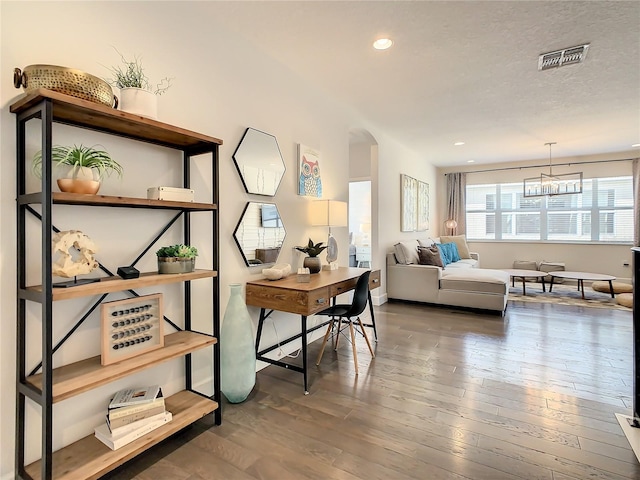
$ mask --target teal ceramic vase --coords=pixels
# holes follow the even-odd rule
[[[220,335],[221,375],[221,388],[222,392],[230,403],[239,403],[244,401],[254,388],[256,379],[256,364],[255,341],[252,321],[243,297],[241,284],[230,284],[230,296],[224,316]]]

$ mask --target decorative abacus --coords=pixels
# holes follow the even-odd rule
[[[101,365],[107,365],[157,349],[164,346],[162,302],[162,294],[158,293],[124,300],[103,303],[101,307],[102,327],[102,340]]]

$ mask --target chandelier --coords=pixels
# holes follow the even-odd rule
[[[554,175],[552,171],[551,146],[556,144],[556,142],[544,143],[549,146],[549,174],[542,173],[539,177],[525,178],[523,186],[523,196],[528,197],[549,196],[582,193],[583,187],[583,173],[581,172]]]

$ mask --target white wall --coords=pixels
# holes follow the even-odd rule
[[[434,228],[438,223],[436,199],[436,170],[424,156],[407,148],[373,125],[364,122],[358,129],[353,129],[355,139],[350,148],[350,173],[352,181],[367,178],[371,180],[371,221],[372,268],[381,269],[381,287],[372,292],[373,304],[381,304],[386,302],[386,252],[392,250],[393,245],[399,241],[412,238],[434,236],[438,233]],[[406,174],[430,184],[429,230],[421,232],[400,232],[401,197],[400,192],[400,174]]]
[[[622,280],[630,281],[632,273],[630,267],[622,264],[631,264],[631,244],[626,245],[586,244],[543,242],[507,242],[469,241],[471,250],[481,254],[481,266],[488,268],[510,268],[514,260],[541,260],[564,262],[567,270],[594,272],[613,275]],[[523,162],[438,169],[438,211],[444,213],[446,209],[446,173],[458,171],[475,171],[519,167],[514,170],[490,171],[467,174],[467,184],[520,182],[525,178],[533,177],[542,173],[548,173],[548,158]],[[553,165],[571,163],[571,166],[553,166],[553,173],[558,174],[582,171],[585,178],[608,177],[632,175],[631,161],[604,162],[608,160],[630,159],[638,156],[637,150],[615,153],[576,157],[565,157],[553,158]],[[532,165],[547,165],[542,168],[518,168]],[[585,162],[602,162],[604,163],[583,163]]]
[[[288,171],[274,200],[288,230],[280,260],[297,268],[303,259],[292,247],[305,243],[309,235],[317,241],[326,237],[326,229],[308,227],[303,220],[310,198],[297,196],[296,143],[312,146],[322,151],[321,168],[324,198],[348,200],[349,127],[362,123],[355,116],[224,28],[224,19],[202,18],[196,2],[103,2],[1,2],[1,34],[0,123],[2,143],[1,212],[2,281],[0,312],[7,328],[0,340],[2,365],[1,376],[0,432],[2,448],[0,476],[11,479],[13,469],[15,374],[15,266],[11,252],[15,251],[15,119],[8,109],[20,92],[12,87],[9,73],[12,68],[42,63],[72,67],[107,78],[107,67],[119,61],[112,45],[127,56],[141,55],[151,78],[174,77],[173,86],[160,100],[159,111],[160,120],[225,140],[220,152],[220,190],[221,314],[228,299],[228,285],[260,277],[260,269],[247,269],[231,235],[247,201],[266,201],[265,197],[246,195],[230,157],[248,125],[276,136]],[[58,208],[54,222],[62,228],[84,229],[102,249],[98,258],[111,268],[128,263],[157,228],[164,215],[118,209]],[[148,186],[178,182],[172,169],[176,154],[163,148],[136,145],[107,136],[56,126],[53,143],[100,142],[125,166],[125,180],[108,179],[101,193],[141,195]],[[90,433],[102,420],[109,393],[134,384],[162,383],[167,395],[181,388],[181,362],[177,360],[55,405],[55,449]],[[57,364],[99,354],[99,317],[93,314],[55,357]],[[298,330],[299,318],[277,312],[264,328],[264,343],[276,343],[276,334],[280,339]],[[56,306],[56,338],[70,327],[91,299],[62,302]],[[39,408],[29,406],[28,461],[39,456]],[[197,166],[196,200],[206,200],[209,193],[207,159]],[[347,228],[335,229],[334,235],[342,246],[348,243]],[[207,244],[197,244],[203,254],[197,261],[207,264]],[[179,316],[180,304],[167,301],[167,309]],[[28,138],[31,151],[37,147],[37,131]],[[347,265],[347,248],[340,250],[339,264]],[[153,270],[154,259],[151,253],[142,263]],[[398,148],[395,144],[389,148],[389,157],[398,157]],[[38,361],[39,353],[31,351],[29,367]],[[38,326],[32,319],[29,332],[34,336]],[[164,290],[167,294],[177,293],[177,287]],[[257,310],[251,309],[252,317],[257,319]],[[38,276],[34,265],[30,274]]]
[[[434,236],[438,233],[437,227],[439,221],[436,205],[436,169],[421,155],[404,147],[382,133],[372,132],[378,142],[378,161],[375,169],[377,174],[372,185],[372,198],[378,201],[374,209],[373,220],[378,222],[378,226],[373,226],[374,234],[377,230],[378,240],[378,248],[373,252],[375,265],[382,270],[382,292],[386,292],[386,253],[392,250],[394,244],[404,240]],[[429,229],[422,232],[401,232],[400,227],[401,197],[400,180],[400,174],[406,174],[430,185]]]

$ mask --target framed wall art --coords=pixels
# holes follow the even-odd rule
[[[417,222],[416,231],[426,231],[429,227],[429,184],[425,182],[419,181],[417,183]]]
[[[101,365],[107,365],[157,349],[164,346],[162,293],[103,303],[101,307],[101,330],[102,334]]]
[[[304,196],[309,196],[318,198],[322,198],[322,183],[320,171],[320,152],[317,150],[299,143],[298,148],[299,182],[298,194]]]
[[[401,231],[406,232],[415,231],[417,228],[417,180],[405,174],[401,174]]]

